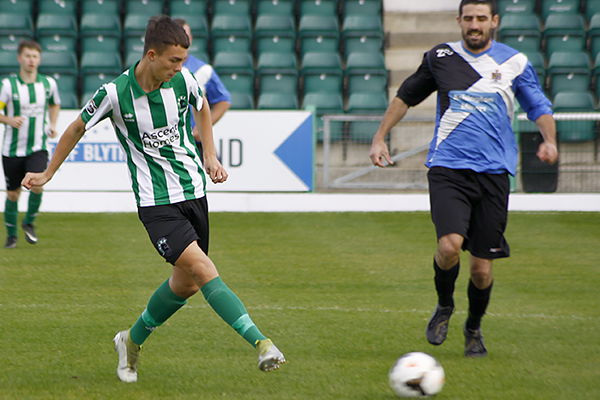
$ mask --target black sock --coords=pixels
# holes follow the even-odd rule
[[[434,258],[434,267],[435,275],[434,280],[436,289],[438,296],[438,305],[445,307],[451,306],[454,307],[453,295],[455,287],[455,282],[458,276],[460,265],[459,261],[455,266],[448,270],[444,270],[439,267]]]
[[[475,330],[479,329],[481,323],[481,319],[485,313],[486,310],[489,303],[493,282],[486,289],[478,289],[470,279],[468,287],[469,311],[468,317],[466,323],[466,329]]]

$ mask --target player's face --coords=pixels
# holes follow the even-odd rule
[[[170,80],[176,74],[181,71],[184,62],[187,56],[187,49],[180,46],[171,45],[173,46],[168,46],[160,53],[152,51],[153,53],[150,58],[153,62],[153,72],[156,79],[165,82]]]
[[[40,64],[41,60],[41,56],[40,52],[34,49],[27,48],[23,48],[22,52],[16,56],[22,70],[28,73],[36,72]]]
[[[490,6],[485,4],[468,4],[462,7],[462,15],[456,18],[461,28],[462,37],[465,45],[469,50],[475,53],[479,53],[488,49],[491,45],[491,36],[498,25],[499,19],[498,15],[492,15]]]

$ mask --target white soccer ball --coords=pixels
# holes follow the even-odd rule
[[[412,352],[406,354],[399,358],[389,372],[389,383],[393,391],[400,397],[425,397],[437,394],[441,391],[445,381],[445,374],[442,366],[435,358],[425,353],[419,352]]]

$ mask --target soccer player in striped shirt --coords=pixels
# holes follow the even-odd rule
[[[66,129],[57,146],[47,169],[43,173],[27,174],[23,181],[25,188],[39,187],[48,182],[85,132],[103,119],[110,118],[125,153],[140,220],[144,225],[154,246],[163,258],[173,265],[172,274],[151,296],[146,308],[130,329],[118,332],[114,339],[119,358],[117,375],[124,382],[137,382],[137,361],[141,345],[152,332],[186,303],[186,299],[200,291],[215,312],[258,351],[258,368],[264,371],[276,370],[286,359],[272,342],[261,333],[248,314],[243,304],[221,279],[215,266],[208,256],[208,215],[205,191],[206,172],[214,183],[222,183],[229,177],[217,158],[212,133],[212,124],[208,107],[196,80],[182,65],[187,55],[189,41],[183,28],[168,16],[151,17],[146,29],[144,54],[141,60],[113,81],[102,86],[84,108],[78,118]],[[200,125],[200,139],[204,147],[204,161],[200,159],[189,122],[191,111]]]
[[[41,60],[41,47],[37,42],[26,40],[18,44],[17,59],[20,66],[19,73],[2,80],[0,91],[0,110],[4,110],[4,115],[0,114],[0,122],[6,126],[2,148],[3,167],[7,192],[4,214],[7,236],[5,248],[15,248],[17,243],[18,202],[21,192],[20,183],[27,172],[41,172],[46,168],[48,161],[48,154],[46,145],[47,137],[56,137],[56,124],[60,107],[60,101],[56,81],[51,77],[37,73]],[[22,222],[22,226],[26,241],[31,244],[37,243],[38,239],[33,225],[42,201],[42,187],[37,187],[32,189],[29,195],[27,212]]]

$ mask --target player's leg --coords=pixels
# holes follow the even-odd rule
[[[28,208],[22,223],[22,227],[24,232],[26,241],[31,244],[35,244],[38,242],[38,238],[35,232],[34,223],[39,211],[41,205],[43,193],[43,189],[40,187],[31,189],[28,200]],[[48,163],[48,155],[47,151],[43,150],[34,153],[27,157],[25,161],[25,168],[26,172],[40,172],[44,171]]]
[[[3,157],[3,168],[5,176],[6,188],[7,188],[4,212],[4,221],[7,232],[7,237],[4,248],[15,248],[17,241],[18,202],[21,192],[20,183],[25,174],[24,161],[22,157]]]
[[[470,357],[481,357],[487,355],[487,350],[484,343],[480,327],[481,325],[481,320],[485,313],[489,303],[493,284],[492,265],[492,260],[471,256],[471,274],[467,290],[469,303],[468,316],[464,327],[465,343],[465,356]]]
[[[471,209],[469,195],[469,187],[465,183],[466,179],[462,172],[440,167],[433,167],[428,173],[429,188],[430,192],[431,217],[436,229],[438,244],[434,258],[434,282],[438,298],[438,302],[426,328],[426,338],[431,344],[438,345],[442,344],[447,336],[449,321],[454,309],[453,294],[460,267],[460,250],[462,249],[470,218]]]

